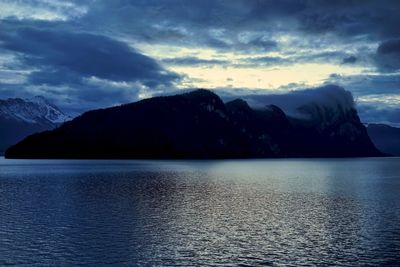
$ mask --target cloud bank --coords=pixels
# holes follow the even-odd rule
[[[329,84],[336,84],[352,92],[356,100],[368,99],[377,94],[383,99],[375,110],[379,114],[397,104],[398,100],[390,96],[400,94],[400,27],[400,2],[396,0],[336,1],[302,0],[263,1],[253,0],[195,0],[191,1],[171,0],[69,0],[63,1],[35,0],[5,1],[0,2],[0,97],[30,97],[36,95],[44,95],[69,110],[80,112],[89,108],[101,107],[123,103],[180,89],[203,87],[211,89],[224,87],[228,90],[244,90],[250,95],[256,90],[263,90],[262,94],[278,95],[289,91],[320,87]],[[363,100],[362,105],[373,107],[376,103]],[[368,118],[375,118],[369,110]]]

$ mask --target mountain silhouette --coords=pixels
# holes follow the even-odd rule
[[[377,150],[369,138],[365,128],[359,119],[356,110],[352,109],[341,114],[331,114],[326,110],[312,106],[302,107],[315,117],[311,120],[288,117],[278,106],[270,105],[254,110],[245,101],[238,99],[225,103],[214,93],[203,88],[192,92],[173,96],[154,97],[133,103],[105,109],[89,111],[54,130],[32,135],[7,150],[5,156],[9,158],[135,158],[158,159],[188,159],[235,158],[296,157],[337,157],[380,156],[384,154]],[[319,117],[318,112],[323,113],[323,121]]]

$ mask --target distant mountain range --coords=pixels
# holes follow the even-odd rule
[[[396,156],[400,156],[400,128],[392,127],[388,125],[382,124],[368,124],[367,129],[370,137],[378,149],[386,153]]]
[[[187,159],[224,158],[303,157],[341,157],[380,156],[384,155],[372,143],[354,108],[342,106],[338,103],[327,105],[310,102],[298,108],[303,117],[290,117],[277,106],[270,105],[257,109],[251,108],[244,100],[238,99],[225,103],[215,94],[210,91],[200,89],[189,93],[172,96],[157,97],[115,107],[90,111],[62,125],[56,129],[32,135],[7,150],[6,157],[11,158],[177,158]]]
[[[11,98],[4,100],[0,100],[0,153],[5,151],[10,146],[16,143],[31,134],[47,130],[53,129],[65,121],[70,120],[71,118],[58,109],[55,105],[52,104],[43,97],[38,96],[30,99]]]

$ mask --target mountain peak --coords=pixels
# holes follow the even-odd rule
[[[234,100],[227,102],[226,105],[227,106],[233,109],[249,110],[251,109],[247,102],[245,100],[241,99],[234,99]]]
[[[31,134],[56,128],[59,124],[71,119],[71,118],[58,109],[55,105],[51,104],[47,99],[41,96],[37,96],[29,99],[13,98],[9,98],[4,100],[0,99],[0,152]]]
[[[184,94],[182,95],[197,97],[217,97],[219,98],[217,94],[216,94],[210,90],[201,88],[199,88]]]
[[[181,95],[183,97],[190,99],[196,99],[197,101],[204,102],[211,101],[215,102],[218,101],[222,103],[222,101],[217,94],[216,94],[210,90],[204,89],[197,89],[192,91]]]
[[[179,96],[189,100],[194,101],[202,106],[203,106],[210,111],[215,110],[225,110],[225,106],[223,102],[219,96],[210,90],[204,89],[195,89],[197,90],[180,95]]]
[[[53,125],[58,124],[71,119],[70,117],[65,114],[48,100],[42,96],[36,96],[29,99],[14,98],[10,98],[5,100],[0,100],[0,116],[6,119],[11,120],[19,121],[32,124]]]

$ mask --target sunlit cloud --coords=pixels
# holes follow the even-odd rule
[[[204,88],[225,87],[234,87],[254,89],[275,89],[292,83],[303,84],[307,86],[314,86],[322,84],[329,77],[331,73],[340,73],[346,75],[360,74],[364,70],[360,68],[343,67],[329,64],[317,64],[299,64],[287,66],[267,68],[249,68],[221,67],[217,66],[209,67],[188,67],[184,66],[174,67],[169,67],[175,72],[184,74],[194,79],[191,86]]]
[[[387,107],[391,107],[396,108],[400,107],[400,95],[398,94],[370,94],[372,95],[367,95],[361,96],[357,98],[357,102],[360,104],[364,104],[383,105]]]

